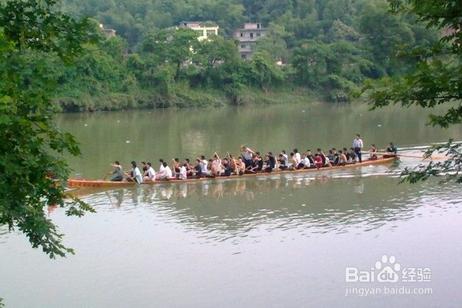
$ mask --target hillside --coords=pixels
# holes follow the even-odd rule
[[[407,45],[409,49],[428,45],[437,38],[436,34],[415,23],[413,16],[396,16],[389,13],[387,1],[382,0],[216,0],[65,0],[62,9],[80,17],[89,17],[109,28],[116,29],[116,38],[101,38],[101,42],[87,47],[88,53],[78,61],[76,67],[63,69],[60,79],[62,86],[58,97],[66,110],[133,108],[221,104],[225,101],[236,104],[245,103],[259,93],[264,101],[265,93],[292,92],[303,96],[309,93],[331,101],[345,101],[367,79],[374,79],[389,75],[403,74],[414,61],[396,53],[396,46]],[[265,35],[252,46],[252,60],[241,60],[233,32],[245,22],[260,22],[265,28]],[[174,30],[181,21],[198,21],[216,23],[220,28],[218,36],[198,43],[193,30]]]

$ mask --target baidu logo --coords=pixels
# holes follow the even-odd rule
[[[369,268],[346,267],[345,276],[345,280],[347,283],[345,290],[345,296],[391,296],[412,295],[427,296],[433,294],[433,289],[425,283],[431,282],[432,272],[429,267],[403,267],[397,260],[395,256],[391,255],[384,255]],[[408,285],[411,282],[424,283],[415,285]]]
[[[396,263],[396,258],[393,256],[388,257],[387,255],[382,255],[381,261],[377,261],[374,268],[378,271],[377,276],[377,282],[398,282],[400,278],[401,267],[399,263]]]
[[[395,256],[383,255],[375,264],[374,266],[369,269],[361,269],[357,267],[347,267],[345,273],[345,281],[349,283],[361,282],[372,283],[378,282],[383,283],[410,282],[427,282],[431,281],[431,269],[427,268],[407,267],[402,267],[400,263],[398,263]]]

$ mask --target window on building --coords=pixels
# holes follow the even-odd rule
[[[240,36],[243,37],[244,35],[243,31],[242,33],[241,31]]]
[[[246,48],[246,46],[247,45],[243,44],[241,46],[242,49]]]
[[[250,38],[254,38],[254,33],[250,33]]]
[[[241,57],[242,59],[246,59],[248,57],[244,54],[242,54]]]

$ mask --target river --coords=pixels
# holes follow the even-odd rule
[[[411,305],[426,307],[460,307],[462,280],[460,230],[462,223],[462,192],[458,184],[443,184],[433,181],[412,185],[399,183],[399,171],[421,163],[418,158],[403,158],[401,162],[388,166],[370,166],[348,170],[195,183],[97,191],[82,195],[83,200],[93,205],[98,212],[79,219],[67,217],[62,209],[49,208],[47,213],[65,235],[65,243],[75,249],[77,254],[51,262],[41,251],[32,249],[23,235],[0,228],[0,295],[8,307],[349,307],[403,307]],[[390,108],[369,112],[367,106],[358,104],[344,106],[315,103],[309,105],[286,105],[212,109],[139,111],[87,114],[68,114],[58,117],[58,125],[76,135],[81,144],[83,157],[69,160],[75,176],[101,178],[109,169],[110,162],[117,159],[127,166],[130,160],[157,162],[159,158],[193,158],[200,154],[236,152],[241,144],[265,151],[349,146],[355,133],[362,133],[367,145],[374,143],[383,148],[389,141],[410,149],[405,153],[419,154],[413,147],[453,139],[462,140],[462,129],[459,125],[446,130],[426,126],[426,113],[417,109]],[[370,277],[385,268],[400,274],[399,281],[371,281]],[[355,274],[363,276],[362,282],[353,282]]]

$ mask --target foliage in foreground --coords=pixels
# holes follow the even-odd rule
[[[51,55],[65,64],[82,52],[81,43],[89,39],[88,33],[89,25],[87,20],[78,21],[54,10],[55,0],[29,0],[27,1],[10,1],[0,5],[0,96],[0,225],[7,225],[10,231],[17,229],[26,235],[34,248],[40,248],[52,258],[72,253],[72,249],[65,247],[62,242],[62,235],[55,224],[47,218],[44,209],[48,206],[66,206],[64,187],[61,184],[66,182],[70,170],[61,156],[65,153],[79,155],[79,149],[76,141],[72,135],[62,132],[55,126],[53,117],[56,111],[51,102],[51,97],[56,87],[54,67],[46,64]],[[77,199],[67,208],[67,214],[73,216],[81,216],[92,208]]]
[[[432,161],[428,164],[419,166],[414,170],[407,169],[403,172],[404,180],[411,183],[416,183],[420,181],[424,181],[434,176],[439,177],[443,176],[442,182],[454,181],[458,183],[462,183],[462,178],[461,174],[462,168],[462,147],[460,143],[454,144],[452,139],[448,143],[431,147],[424,154],[424,158],[430,158],[436,153],[445,157],[445,160],[436,162]]]
[[[392,10],[396,13],[416,15],[419,21],[423,23],[430,29],[435,29],[441,33],[441,39],[430,48],[416,48],[410,51],[402,51],[403,54],[416,60],[415,69],[403,76],[383,79],[378,83],[369,83],[364,90],[368,92],[374,108],[378,108],[392,104],[400,104],[404,106],[414,105],[429,109],[441,105],[447,106],[446,112],[440,115],[432,114],[429,120],[429,124],[445,128],[462,122],[462,25],[460,21],[462,17],[462,2],[457,0],[442,1],[428,0],[389,0]],[[434,176],[446,175],[447,179],[462,182],[462,177],[459,173],[462,167],[461,153],[462,145],[449,142],[448,144],[434,147],[429,150],[426,155],[432,152],[447,152],[447,161],[421,166],[414,170],[406,170],[403,175],[405,180],[413,183]]]

